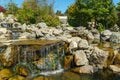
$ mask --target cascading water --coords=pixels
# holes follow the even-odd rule
[[[27,66],[31,73],[35,75],[36,74],[46,75],[55,74],[63,71],[61,61],[63,60],[64,52],[65,54],[64,48],[64,44],[62,43],[55,43],[57,44],[46,45],[42,47],[38,46],[40,47],[37,49],[33,49],[33,51],[31,47],[35,45],[25,45],[17,46],[17,51],[18,51],[17,58],[18,62],[17,60],[18,63],[16,64],[20,65],[22,65],[20,64]],[[35,56],[35,54],[38,58],[36,60]],[[40,72],[41,73],[37,73],[38,69]]]

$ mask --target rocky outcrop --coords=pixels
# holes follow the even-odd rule
[[[79,49],[88,49],[89,46],[87,40],[83,40],[83,39],[79,41],[78,45]]]

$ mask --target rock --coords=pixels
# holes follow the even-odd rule
[[[18,75],[16,75],[12,77],[7,80],[26,80],[25,77]]]
[[[49,27],[45,24],[47,23],[42,22],[40,24],[39,22],[36,26],[39,28],[46,28]]]
[[[78,47],[81,49],[88,49],[89,46],[87,40],[85,40],[81,39],[78,44]]]
[[[8,23],[14,23],[15,21],[15,19],[13,15],[9,14],[6,18],[5,21]]]
[[[80,26],[79,27],[75,27],[74,29],[79,31],[83,31],[87,28],[86,27]]]
[[[3,21],[4,17],[5,18],[3,13],[1,11],[0,14],[0,22]]]
[[[111,70],[115,73],[120,73],[120,66],[116,65],[110,65],[109,68]]]
[[[12,45],[10,45],[10,43],[5,44],[9,47],[6,48],[2,50],[5,50],[1,53],[0,57],[0,61],[2,65],[2,66],[7,67],[9,67],[17,62],[17,57],[14,56],[17,54],[14,53],[15,51]]]
[[[68,43],[72,42],[71,41],[71,38],[69,42],[68,40],[69,39],[64,36],[57,36],[56,38],[59,40],[64,41]]]
[[[78,44],[81,39],[80,37],[73,37],[72,36],[71,41],[74,41]]]
[[[71,31],[75,29],[72,27],[63,27],[62,26],[63,30],[66,30]]]
[[[119,32],[120,30],[119,26],[116,24],[111,28],[109,29],[114,32]]]
[[[25,23],[21,26],[19,27],[23,30],[21,31],[25,31],[27,29],[27,25]]]
[[[10,20],[9,18],[7,22],[10,23],[14,23],[14,19],[12,18],[10,18]]]
[[[94,40],[100,40],[100,34],[98,30],[96,29],[92,29],[91,31],[94,37]]]
[[[74,56],[74,60],[77,67],[78,66],[87,65],[88,64],[88,60],[83,50],[80,50],[73,52]]]
[[[110,38],[110,42],[116,43],[120,43],[120,32],[113,32]]]
[[[90,55],[90,57],[88,57],[88,59],[91,65],[96,66],[101,69],[104,67],[104,63],[105,64],[108,57],[109,56],[108,51],[104,51],[100,49],[97,47],[96,46]]]
[[[12,76],[12,72],[8,69],[2,69],[0,72],[0,80],[7,80]]]
[[[88,32],[87,37],[88,40],[94,40],[94,37],[92,33],[90,32]]]
[[[75,41],[71,41],[69,47],[70,51],[71,50],[78,48],[78,46],[76,42]]]
[[[109,30],[104,30],[106,31],[101,32],[101,39],[105,41],[108,40],[109,40],[109,39],[112,34],[113,33]]]
[[[72,68],[70,67],[75,64],[71,64],[73,63],[73,55],[68,55],[70,56],[65,56],[63,64],[64,64],[64,69],[67,69]]]
[[[114,58],[113,62],[115,65],[118,64],[120,65],[120,53],[119,55],[118,51],[114,51]],[[116,53],[115,54],[115,52],[116,52]]]
[[[49,77],[42,76],[38,76],[33,79],[34,80],[55,80],[53,78]]]
[[[21,24],[22,23],[16,22],[15,21],[12,25],[12,28],[20,28]]]
[[[40,30],[35,30],[36,36],[37,37],[43,37],[44,36]]]
[[[60,30],[58,29],[54,29],[53,32],[53,34],[57,36],[59,35],[63,32],[60,28]]]
[[[20,35],[19,39],[35,39],[36,37],[35,33],[31,33],[25,32],[21,34]]]
[[[0,35],[0,41],[8,40],[8,39],[5,34],[1,34],[3,35]]]
[[[4,34],[7,33],[7,28],[0,28],[0,32]]]
[[[84,65],[86,66],[79,67],[72,70],[76,73],[88,74],[91,74],[95,72],[96,72],[93,67],[94,66],[88,65]]]
[[[43,29],[39,29],[42,33],[42,34],[46,35],[45,34],[53,35],[53,30],[48,28],[41,28]]]
[[[27,69],[29,68],[24,65],[20,64],[19,64],[15,66],[15,73],[22,76],[28,76],[30,73],[29,69]]]

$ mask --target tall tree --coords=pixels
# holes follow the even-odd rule
[[[95,21],[96,23],[100,23],[106,27],[107,28],[112,26],[116,23],[117,19],[117,17],[115,11],[115,6],[113,4],[112,0],[76,0],[75,4],[71,5],[68,9],[67,11],[68,13],[68,22],[73,26],[87,26],[87,23],[90,21]],[[112,19],[112,20],[110,19],[111,17]]]
[[[120,28],[120,2],[119,2],[116,9],[117,9],[118,20],[117,23]]]

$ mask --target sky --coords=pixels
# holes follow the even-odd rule
[[[55,13],[58,9],[59,10],[63,13],[65,12],[68,7],[69,6],[74,3],[75,0],[55,0],[54,5],[54,11]],[[17,6],[20,6],[24,0],[12,0],[14,2],[17,4],[19,5]],[[1,0],[0,1],[0,5],[3,4],[5,5],[6,4],[11,0]],[[119,1],[120,3],[120,0],[113,0],[113,1],[116,6]]]

